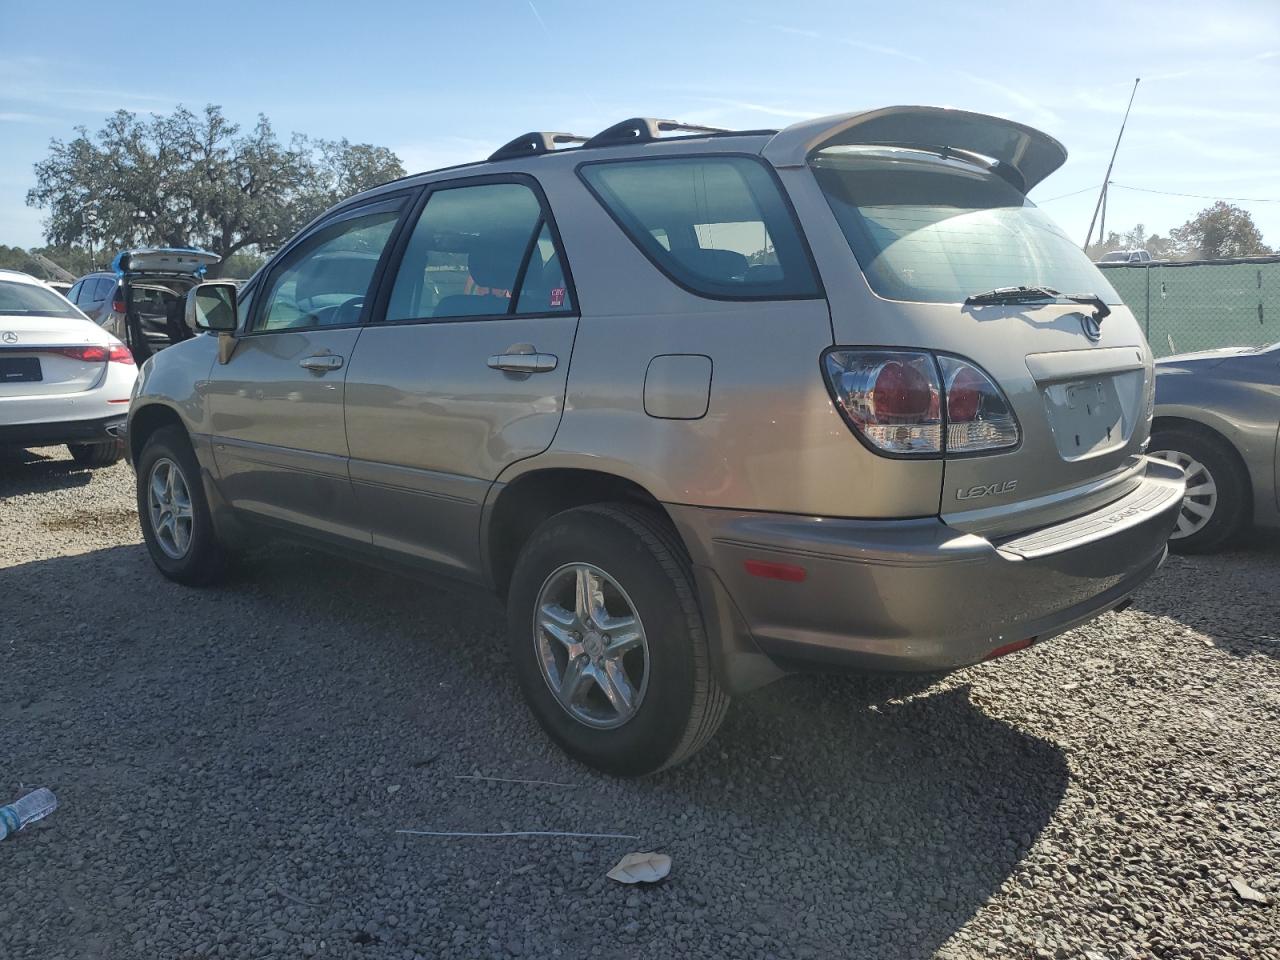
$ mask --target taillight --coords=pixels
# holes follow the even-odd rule
[[[878,450],[897,455],[930,455],[989,451],[1015,446],[1019,438],[1017,422],[1006,398],[989,376],[974,364],[958,358],[919,351],[837,349],[825,354],[824,371],[841,413],[858,434]]]
[[[80,362],[91,363],[116,362],[132,365],[135,363],[131,353],[125,345],[117,343],[106,347],[94,345],[67,347],[57,347],[43,348],[40,352],[66,357]]]
[[[81,362],[92,363],[106,362],[108,358],[108,349],[101,346],[77,346],[75,347],[49,348],[46,352]]]
[[[895,454],[936,454],[942,451],[941,389],[936,366],[931,354],[920,352],[856,350],[834,350],[825,355],[825,371],[841,412],[854,428],[878,449]]]
[[[1008,402],[996,384],[986,373],[967,361],[948,356],[938,356],[938,362],[942,371],[946,404],[946,451],[950,453],[966,453],[1001,449],[1015,446],[1019,439],[1018,425]]]

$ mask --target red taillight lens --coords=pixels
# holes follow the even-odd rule
[[[950,453],[964,453],[1003,449],[1017,445],[1019,438],[1017,421],[1006,398],[991,378],[972,363],[955,357],[941,356],[937,358],[943,375],[947,417],[946,450]]]
[[[918,419],[927,417],[936,394],[930,379],[915,366],[905,364],[900,360],[895,359],[885,362],[879,369],[872,390],[872,405],[877,417],[884,419],[891,418]]]
[[[1019,439],[1018,425],[1008,401],[993,380],[977,366],[965,360],[918,351],[857,350],[836,349],[825,354],[824,371],[840,411],[856,432],[878,449],[893,454],[922,455],[989,451],[1015,446]]]
[[[952,421],[966,421],[974,419],[980,410],[982,385],[980,377],[972,368],[964,367],[955,374],[951,382],[947,384],[946,396],[948,418]]]
[[[108,357],[108,349],[101,346],[79,346],[75,347],[48,348],[45,352],[82,362],[93,363],[107,362]]]
[[[135,361],[131,353],[127,347],[122,344],[116,344],[109,347],[108,360],[111,362],[116,362],[128,365],[135,365]]]
[[[124,314],[126,313],[126,305],[124,299],[114,299],[112,303],[112,309],[115,313]]]
[[[942,450],[941,388],[933,356],[923,352],[864,350],[834,350],[825,355],[824,371],[841,412],[858,433],[880,450],[898,454],[937,454]]]

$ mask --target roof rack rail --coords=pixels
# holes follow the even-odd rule
[[[671,131],[681,131],[691,133],[721,134],[733,132],[727,129],[700,125],[688,124],[670,120],[637,117],[628,119],[607,128],[586,141],[582,146],[589,148],[654,141],[660,139],[660,133]]]
[[[488,157],[488,161],[493,161],[552,152],[556,149],[556,145],[569,143],[584,144],[588,142],[586,137],[570,133],[549,131],[533,131],[523,134],[503,145]]]

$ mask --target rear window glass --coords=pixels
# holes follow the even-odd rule
[[[797,228],[772,176],[759,161],[743,157],[699,157],[592,163],[581,167],[581,175],[629,236],[657,266],[686,288],[709,297],[764,299],[818,297],[818,285]]]
[[[837,147],[819,151],[809,163],[873,291],[890,300],[960,303],[969,295],[1015,285],[1047,286],[1065,293],[1097,294],[1110,304],[1121,300],[1084,252],[1014,186],[993,173],[961,161],[949,161],[919,151],[861,147]]]
[[[61,296],[43,287],[32,284],[7,281],[0,281],[0,315],[21,316],[62,317],[72,319],[82,319],[81,314]]]

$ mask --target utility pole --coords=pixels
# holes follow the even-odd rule
[[[1100,242],[1105,242],[1106,236],[1106,222],[1107,204],[1110,182],[1108,181],[1103,185],[1101,211],[1098,236]]]
[[[1103,210],[1114,164],[1140,79],[1136,77],[1131,94],[1104,178],[1101,190],[1083,247],[1086,251],[1092,238],[1094,227],[1098,219],[1099,212]],[[1099,240],[1105,239],[1105,235],[1100,235]],[[1105,226],[1105,213],[1102,220]]]

